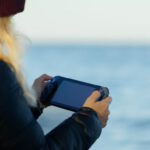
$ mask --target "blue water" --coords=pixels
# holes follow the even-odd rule
[[[24,70],[26,75],[27,80],[30,85],[35,78],[44,73],[49,74],[53,76],[58,75],[64,76],[80,80],[109,87],[113,101],[110,108],[111,114],[107,127],[103,131],[101,136],[92,147],[91,150],[101,150],[99,149],[108,150],[149,150],[150,148],[150,76],[150,47],[146,46],[119,46],[85,45],[32,45],[26,49],[28,49],[24,58],[24,62],[25,66]],[[43,115],[40,117],[39,122],[42,126],[45,133],[49,132],[52,129],[65,119],[69,117],[73,113],[71,112],[54,107],[51,106],[45,110]]]

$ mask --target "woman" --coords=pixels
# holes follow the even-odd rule
[[[46,135],[44,135],[43,131],[40,126],[36,120],[41,114],[44,108],[47,107],[42,104],[39,98],[45,86],[47,81],[51,79],[51,77],[47,75],[43,75],[34,81],[33,87],[36,93],[36,97],[34,97],[28,89],[24,81],[23,77],[21,73],[20,58],[20,53],[19,49],[17,45],[15,34],[11,27],[11,22],[12,16],[24,10],[25,0],[0,0],[0,150],[61,150],[87,150],[96,140],[100,135],[102,128],[106,126],[109,114],[108,106],[112,99],[109,97],[100,102],[95,101],[100,97],[100,93],[97,91],[93,92],[92,94],[86,101],[82,108],[76,113],[66,120],[53,130]],[[37,101],[34,101],[35,98]]]

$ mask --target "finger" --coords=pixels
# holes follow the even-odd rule
[[[106,98],[102,101],[108,104],[110,104],[112,102],[112,98],[110,97],[108,97]]]
[[[105,114],[105,116],[107,119],[110,114],[110,111],[108,109]]]
[[[102,128],[105,128],[107,125],[107,123],[104,123],[102,126]]]
[[[46,74],[43,74],[42,77],[46,79],[52,79],[53,77]]]
[[[108,118],[105,119],[104,127],[106,127],[107,126]]]
[[[110,115],[110,111],[108,109],[108,117]]]
[[[104,119],[103,117],[103,121],[104,127],[106,126],[109,119],[108,115],[107,117],[106,115]]]
[[[40,76],[41,80],[48,81],[46,80],[51,80],[53,77],[46,74],[44,74]]]
[[[95,91],[88,97],[88,100],[92,101],[90,100],[96,101],[97,101],[97,100],[100,96],[101,95],[99,91]]]
[[[105,128],[107,124],[107,120],[106,119],[102,119],[102,123],[101,121],[102,125],[102,128]]]

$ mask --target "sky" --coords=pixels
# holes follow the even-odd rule
[[[16,29],[34,41],[43,42],[81,42],[87,43],[91,42],[98,43],[119,43],[150,43],[150,21],[149,17],[150,13],[150,0],[27,0],[25,12],[15,16]]]

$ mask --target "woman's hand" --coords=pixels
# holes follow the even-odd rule
[[[46,74],[44,74],[42,75],[36,79],[35,80],[32,86],[33,90],[34,90],[38,101],[40,102],[41,106],[42,106],[41,102],[40,101],[40,97],[42,92],[47,84],[48,81],[52,79],[52,77]]]
[[[108,117],[110,113],[109,110],[109,104],[111,103],[112,99],[111,97],[108,97],[104,99],[101,101],[97,101],[97,100],[100,96],[100,92],[98,91],[94,91],[87,99],[83,106],[83,107],[87,107],[93,109],[96,113],[97,111],[97,113],[102,124],[103,129],[107,124],[108,118]]]

